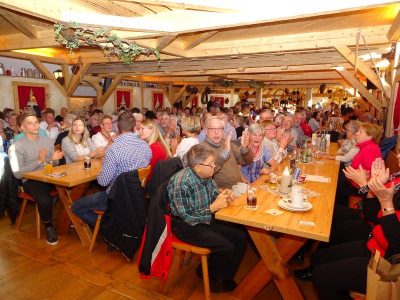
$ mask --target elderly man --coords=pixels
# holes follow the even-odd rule
[[[136,124],[134,128],[134,132],[137,134],[139,134],[141,124],[142,124],[144,118],[142,114],[140,113],[133,113],[133,116],[135,120],[135,124]]]
[[[210,286],[212,292],[225,292],[235,290],[236,284],[233,279],[244,254],[246,246],[246,233],[239,228],[216,222],[212,214],[220,209],[228,206],[231,198],[231,193],[228,189],[219,193],[218,188],[212,177],[216,167],[216,158],[213,151],[203,143],[192,147],[187,153],[188,167],[175,174],[171,179],[168,185],[168,192],[172,216],[172,228],[178,238],[185,242],[202,247],[206,247],[212,250],[209,260]],[[201,269],[197,268],[196,274],[201,277]]]
[[[259,123],[261,123],[261,122],[269,120],[270,121],[274,121],[274,113],[269,109],[265,109],[261,111],[259,115]]]
[[[230,188],[242,179],[238,170],[238,165],[245,165],[251,163],[253,160],[253,155],[249,149],[249,136],[247,132],[243,132],[240,146],[230,141],[230,136],[224,139],[224,132],[225,122],[220,118],[216,116],[211,116],[206,121],[206,138],[202,143],[214,152],[216,159],[216,165],[214,179],[220,188]]]
[[[108,115],[103,115],[101,120],[100,123],[101,131],[92,136],[92,140],[94,144],[96,149],[100,148],[104,148],[109,146],[113,143],[114,137],[112,136],[116,133],[112,132],[112,117]]]
[[[160,131],[164,139],[165,138],[174,139],[176,136],[175,132],[171,131],[170,126],[170,117],[168,113],[166,112],[162,112],[160,115],[160,117],[159,122],[160,120],[159,127]]]
[[[39,127],[42,129],[46,130],[47,135],[50,139],[54,143],[59,133],[60,125],[56,122],[55,121],[55,111],[51,108],[46,108],[43,113],[43,121],[39,123]]]

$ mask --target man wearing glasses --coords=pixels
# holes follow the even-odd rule
[[[223,190],[220,194],[216,184],[212,178],[216,167],[214,152],[204,144],[199,144],[192,147],[187,154],[188,167],[175,174],[171,179],[168,185],[168,193],[172,216],[172,229],[178,238],[183,241],[197,246],[209,248],[212,252],[209,258],[210,286],[212,292],[225,292],[235,290],[236,284],[233,279],[246,249],[246,232],[236,227],[216,222],[212,215],[220,209],[228,206],[231,198],[231,191]],[[198,276],[202,278],[201,265],[195,270]]]
[[[249,134],[245,130],[240,141],[240,146],[232,142],[229,136],[224,139],[224,129],[225,123],[220,117],[213,116],[206,119],[206,137],[203,143],[205,145],[214,152],[216,165],[214,175],[214,179],[219,188],[227,188],[229,189],[238,182],[242,181],[242,179],[237,165],[246,165],[252,163],[253,159],[253,155],[249,149]]]

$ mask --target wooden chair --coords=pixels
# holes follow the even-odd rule
[[[39,214],[37,202],[35,201],[31,195],[23,191],[18,192],[18,197],[22,199],[22,204],[19,213],[17,217],[16,227],[17,231],[20,231],[21,226],[22,222],[22,218],[25,212],[25,211],[28,201],[34,202],[35,203],[35,207],[36,213],[35,211],[36,219],[36,238],[39,239],[41,234],[40,229],[40,216]],[[51,198],[52,197],[56,197],[58,196],[58,192],[56,190],[52,190],[50,193]]]
[[[200,255],[202,267],[204,289],[205,299],[208,300],[210,299],[210,286],[209,282],[208,263],[207,259],[209,254],[211,254],[211,249],[196,246],[180,241],[174,234],[172,237],[172,248],[175,249],[173,256],[173,259],[176,255],[176,251],[180,251],[179,270],[182,270],[184,261],[185,253],[188,252],[195,254]],[[161,290],[163,286],[162,283]]]
[[[101,220],[104,213],[104,211],[100,210],[95,210],[93,211],[97,214],[97,218],[95,226],[89,248],[89,252],[92,252],[95,244],[100,227]],[[141,186],[144,188],[146,186],[147,180],[148,175],[150,174],[151,167],[150,165],[147,167],[138,169],[138,174],[140,182],[141,180]]]

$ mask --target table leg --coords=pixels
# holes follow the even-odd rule
[[[72,222],[79,237],[81,241],[84,246],[88,246],[90,244],[91,236],[91,232],[71,210],[71,206],[74,201],[82,197],[83,193],[87,190],[89,183],[85,184],[87,183],[74,187],[70,191],[67,187],[61,186],[56,186],[60,199],[64,206],[66,214],[62,214],[59,222],[58,229],[59,233],[65,233],[69,225],[69,222]]]
[[[240,299],[250,299],[254,297],[271,279],[280,277],[274,275],[276,271],[269,270],[265,264],[272,260],[275,264],[280,263],[281,268],[288,270],[284,264],[303,246],[307,239],[299,237],[287,235],[284,235],[274,242],[267,232],[263,231],[257,231],[253,228],[247,228],[263,259],[258,262],[258,263],[240,283],[233,293],[233,296]],[[271,242],[275,250],[272,251],[263,244],[269,245]],[[288,295],[287,297],[281,292],[285,299],[292,299],[292,294]],[[269,259],[268,261],[264,260],[264,255],[268,255]],[[269,242],[264,242],[264,238],[268,239]],[[261,248],[257,245],[261,243]],[[295,288],[298,291],[297,285]],[[275,254],[271,255],[273,251]],[[284,274],[291,274],[287,272]],[[259,237],[260,234],[261,240]]]

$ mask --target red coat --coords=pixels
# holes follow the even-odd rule
[[[360,165],[366,170],[369,171],[371,170],[371,166],[373,161],[377,158],[382,158],[381,149],[380,151],[379,145],[375,143],[372,139],[359,143],[356,145],[360,150],[353,159],[351,163],[351,165],[354,169],[358,169]]]
[[[373,228],[372,232],[372,236],[370,240],[368,241],[367,246],[369,250],[374,254],[376,249],[380,251],[380,255],[383,257],[385,256],[387,248],[388,248],[388,242],[383,232],[382,228],[383,227],[379,224]],[[400,222],[400,211],[396,211],[397,218]],[[382,212],[380,211],[378,215],[378,219],[382,217]]]

